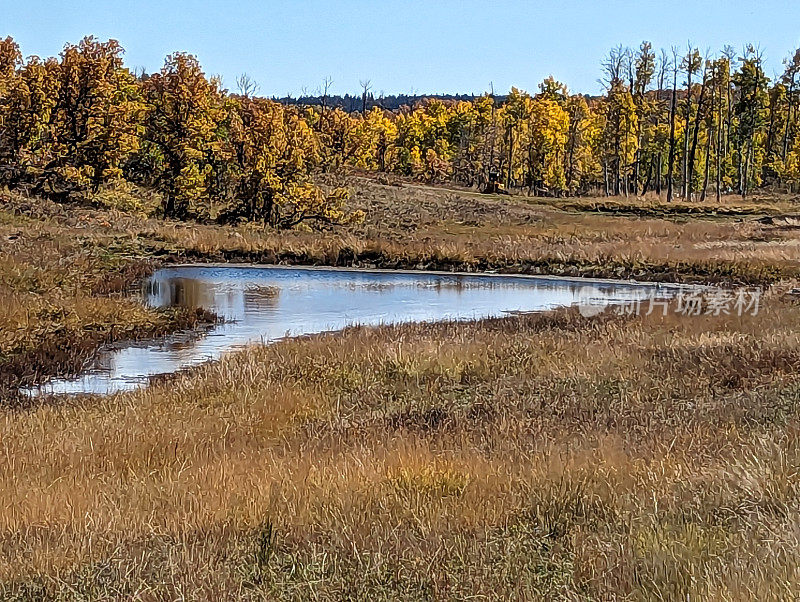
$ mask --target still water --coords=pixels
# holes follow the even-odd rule
[[[105,347],[99,351],[90,367],[79,378],[55,380],[27,392],[34,395],[45,394],[113,393],[146,385],[152,376],[174,372],[217,359],[225,353],[253,344],[273,342],[286,337],[338,330],[350,325],[374,325],[418,321],[461,320],[500,316],[515,312],[539,312],[567,306],[614,305],[637,299],[674,297],[680,287],[666,285],[493,275],[465,275],[260,266],[187,266],[163,268],[142,284],[142,301],[153,308],[177,305],[202,308],[214,312],[224,321],[207,329],[180,333],[159,339]]]

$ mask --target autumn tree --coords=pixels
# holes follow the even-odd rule
[[[800,95],[800,88],[798,80],[800,77],[800,49],[796,49],[791,58],[784,60],[785,70],[782,78],[782,82],[786,90],[787,105],[785,123],[783,129],[781,147],[781,157],[784,161],[788,152],[792,136],[797,136],[798,98]]]
[[[23,113],[27,110],[26,91],[18,71],[22,63],[22,55],[18,45],[10,36],[0,41],[0,182],[7,184],[14,182],[18,176],[14,173],[19,169],[20,151],[24,143],[25,135],[27,129],[22,122]]]
[[[629,169],[635,158],[637,149],[637,143],[638,117],[635,103],[629,90],[623,83],[621,79],[617,79],[612,82],[604,102],[605,126],[603,135],[605,146],[605,165],[613,167],[614,183],[614,194],[619,195],[623,190],[628,195],[628,183]]]
[[[37,57],[31,57],[16,72],[5,79],[4,92],[0,99],[0,182],[10,187],[39,184],[43,166],[52,158],[51,123],[58,98],[58,64],[55,59],[41,60]]]
[[[357,167],[370,170],[388,171],[392,168],[394,161],[394,146],[398,131],[395,122],[379,107],[374,107],[358,120],[350,135],[353,139],[352,145],[355,149],[352,156],[351,163]]]
[[[668,160],[667,183],[667,194],[666,199],[668,203],[672,201],[674,192],[674,171],[676,156],[676,126],[677,104],[677,75],[678,71],[677,52],[673,47],[672,52],[672,87],[670,99],[669,126],[669,145]]]
[[[570,127],[569,114],[565,108],[569,94],[566,87],[549,78],[540,87],[541,92],[536,98],[525,98],[526,137],[523,141],[526,149],[526,179],[530,193],[534,190],[559,194],[568,187],[564,165],[564,160]]]
[[[785,70],[781,77],[769,91],[769,121],[767,137],[763,179],[770,178],[778,182],[791,179],[787,158],[793,149],[793,141],[796,136],[797,122],[798,88],[798,77],[800,73],[800,50],[796,50],[789,58],[784,59]]]
[[[15,75],[17,70],[22,62],[22,55],[18,44],[9,36],[4,39],[0,40],[0,96],[4,96],[7,90],[7,84]]]
[[[213,176],[216,164],[226,159],[229,150],[225,142],[227,113],[225,98],[217,78],[207,79],[195,57],[184,53],[177,53],[168,57],[161,71],[143,82],[143,93],[147,103],[144,155],[138,163],[141,171],[137,176],[150,179],[164,195],[163,211],[166,217],[182,219],[189,217],[211,217],[210,197],[213,193]]]
[[[122,49],[116,41],[101,42],[88,36],[78,44],[65,46],[59,60],[51,59],[44,61],[32,56],[24,65],[20,65],[19,51],[9,39],[4,42],[0,51],[2,66],[2,139],[0,147],[5,182],[10,185],[31,184],[35,193],[61,198],[98,191],[101,186],[119,180],[122,175],[121,165],[138,149],[144,108],[135,78],[122,63]]]
[[[760,184],[761,164],[764,158],[764,145],[765,137],[764,128],[768,112],[768,80],[764,74],[762,67],[762,55],[754,46],[747,46],[740,62],[740,66],[732,79],[738,96],[734,108],[734,113],[737,119],[736,143],[738,159],[739,191],[742,197],[746,197],[751,183]]]
[[[501,172],[505,173],[506,189],[510,189],[513,181],[519,180],[522,173],[522,160],[515,154],[522,145],[524,133],[523,128],[527,127],[526,120],[529,109],[530,98],[528,94],[512,87],[510,92],[501,108],[499,118],[504,130],[503,143],[505,152],[501,154]]]
[[[683,130],[683,142],[682,195],[685,199],[689,197],[691,188],[690,180],[691,176],[689,148],[690,148],[690,124],[692,120],[693,102],[693,78],[701,68],[703,64],[702,58],[698,50],[689,44],[686,55],[682,58],[681,68],[686,74],[686,93],[684,103],[683,121],[684,125]]]
[[[397,117],[397,165],[401,173],[421,178],[430,182],[446,180],[450,175],[450,165],[453,149],[452,129],[449,125],[451,113],[448,107],[441,101],[433,99],[421,103],[418,107],[402,112]]]
[[[580,95],[570,96],[567,102],[567,109],[569,122],[566,146],[564,157],[566,166],[565,171],[566,186],[569,192],[585,191],[602,176],[601,150],[603,126],[603,116],[587,102],[586,98]]]
[[[644,41],[640,46],[631,64],[634,70],[634,75],[632,89],[633,100],[636,107],[637,116],[636,151],[634,161],[633,187],[634,193],[638,193],[642,164],[647,163],[652,173],[652,161],[644,152],[648,151],[653,152],[653,142],[656,138],[654,133],[650,130],[652,114],[657,110],[656,104],[652,99],[647,97],[647,93],[655,74],[656,64],[656,57],[650,42]],[[645,144],[645,139],[651,142],[651,144]]]
[[[145,109],[135,77],[122,63],[123,50],[117,41],[100,42],[88,36],[77,45],[67,45],[62,53],[59,68],[59,98],[51,124],[55,158],[44,169],[53,168],[65,180],[79,187],[97,191],[103,183],[120,179],[122,175],[121,165],[132,154],[138,151]]]

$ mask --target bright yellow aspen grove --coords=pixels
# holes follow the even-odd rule
[[[62,201],[81,199],[98,200],[126,211],[141,207],[108,193],[138,187],[154,192],[166,218],[184,220],[256,220],[281,228],[310,222],[322,226],[349,220],[341,192],[312,189],[319,173],[358,170],[393,173],[429,183],[452,183],[490,192],[544,196],[665,193],[667,197],[704,198],[709,192],[746,194],[755,187],[772,186],[792,191],[798,186],[797,141],[800,136],[800,50],[788,55],[783,72],[774,83],[765,76],[760,49],[747,45],[739,57],[731,48],[705,60],[693,46],[684,53],[656,52],[647,41],[632,49],[614,48],[603,63],[604,94],[594,98],[572,93],[552,76],[543,81],[534,95],[515,88],[502,95],[381,98],[367,97],[368,85],[360,98],[329,96],[277,102],[255,96],[253,85],[237,96],[224,89],[220,81],[206,76],[196,58],[183,52],[170,55],[159,73],[136,75],[123,65],[123,49],[113,40],[104,42],[88,37],[52,58],[26,58],[12,38],[0,39],[0,184]]]

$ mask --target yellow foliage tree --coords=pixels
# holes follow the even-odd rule
[[[619,194],[622,189],[622,185],[629,176],[629,171],[635,159],[638,146],[638,115],[637,108],[630,90],[625,87],[620,80],[614,80],[603,103],[605,122],[603,135],[604,141],[604,161],[606,168],[614,175],[614,194]]]
[[[195,57],[184,53],[177,53],[168,57],[163,68],[144,83],[144,96],[148,105],[146,121],[146,151],[155,174],[155,183],[165,196],[164,211],[165,216],[182,219],[191,216],[205,218],[211,216],[210,198],[215,163],[226,155],[225,141],[227,113],[225,99],[217,78],[207,79]]]
[[[363,118],[358,120],[356,125],[353,129],[351,135],[353,139],[352,145],[355,149],[351,163],[360,168],[372,170],[386,171],[394,166],[394,155],[393,150],[398,133],[398,129],[394,122],[379,107],[373,107]]]
[[[104,184],[121,178],[121,164],[138,149],[142,128],[141,122],[144,110],[136,79],[122,63],[122,47],[114,40],[102,42],[88,36],[76,45],[67,45],[62,52],[57,72],[58,84],[58,100],[51,115],[49,161],[42,166],[42,178],[40,186],[50,186],[53,193],[60,188],[66,192],[91,190],[96,191]]]
[[[527,159],[528,183],[531,190],[537,184],[548,190],[560,192],[566,188],[566,179],[563,160],[569,129],[569,115],[556,101],[544,96],[526,101],[527,139]]]
[[[319,160],[318,142],[311,125],[294,109],[264,98],[243,98],[232,105],[233,116],[231,120],[230,137],[236,168],[234,174],[234,197],[220,215],[221,220],[231,222],[240,220],[265,222],[277,228],[291,228],[303,222],[330,224],[361,219],[361,214],[345,212],[346,191],[339,189],[327,194],[308,180],[308,175]]]

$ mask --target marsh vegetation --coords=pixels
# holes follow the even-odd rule
[[[103,398],[61,400],[23,411],[4,410],[0,422],[0,550],[0,578],[5,596],[86,598],[307,599],[486,598],[609,599],[788,599],[799,586],[797,435],[800,308],[773,293],[759,316],[659,316],[583,318],[571,312],[466,323],[363,328],[254,348],[147,390]]]
[[[350,180],[355,207],[371,208],[364,223],[324,232],[278,231],[263,227],[180,223],[6,194],[0,219],[2,242],[2,375],[10,388],[37,373],[69,372],[89,356],[96,342],[167,331],[207,317],[147,309],[122,294],[129,284],[164,262],[219,259],[381,267],[486,269],[772,285],[757,316],[581,316],[573,312],[472,322],[359,328],[249,349],[147,389],[108,397],[60,398],[6,404],[0,411],[0,589],[5,598],[377,599],[493,597],[567,599],[788,599],[799,586],[796,518],[799,505],[797,437],[800,310],[788,294],[800,260],[788,198],[754,199],[730,215],[683,213],[661,202],[628,200],[624,211],[599,210],[591,201],[567,206],[407,184],[385,185],[368,180]],[[69,361],[46,354],[56,347]]]

